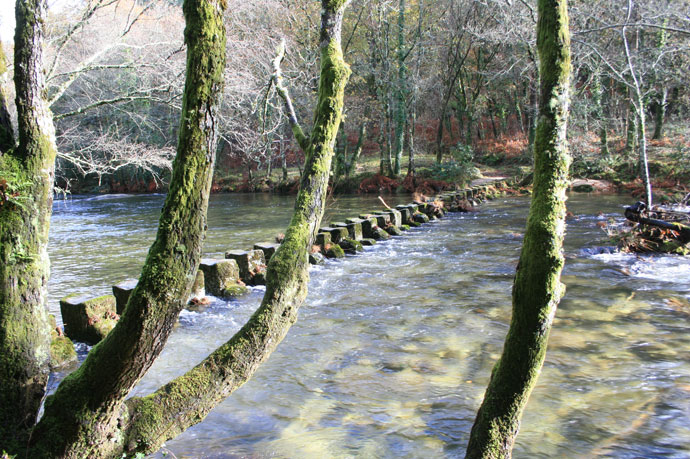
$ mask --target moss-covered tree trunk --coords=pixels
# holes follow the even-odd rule
[[[202,420],[219,403],[248,380],[263,361],[265,361],[286,335],[291,325],[296,321],[298,310],[306,297],[308,280],[308,252],[318,231],[325,206],[328,179],[336,138],[342,115],[344,90],[351,71],[344,61],[340,42],[342,18],[348,1],[322,0],[321,51],[321,63],[319,93],[311,137],[299,143],[306,146],[306,160],[294,213],[283,242],[269,262],[266,277],[266,292],[260,306],[245,325],[227,342],[186,374],[174,380],[150,396],[134,399],[129,402],[131,416],[128,429],[128,449],[149,452],[157,449],[162,443]],[[292,129],[301,133],[301,129]]]
[[[7,86],[9,78],[9,74],[7,66],[7,60],[1,41],[0,44],[0,156],[14,147],[14,135],[11,123],[11,119],[9,111],[9,103],[7,93]]]
[[[570,52],[567,0],[538,0],[537,40],[540,62],[541,86],[539,120],[535,140],[535,160],[534,189],[523,246],[513,288],[513,313],[502,355],[492,372],[491,378],[472,430],[467,451],[467,458],[494,458],[509,457],[519,428],[521,415],[540,372],[545,356],[550,327],[564,288],[559,279],[564,262],[562,246],[565,224],[565,194],[569,161],[566,142],[566,131],[569,100]]]
[[[33,445],[27,457],[120,457],[125,438],[122,426],[126,424],[128,414],[123,403],[127,395],[149,368],[161,351],[190,292],[201,256],[202,243],[206,228],[206,215],[217,142],[217,110],[222,92],[225,61],[225,31],[222,14],[226,6],[224,0],[185,0],[183,7],[186,22],[185,39],[187,46],[186,79],[177,151],[168,195],[162,210],[156,238],[148,254],[138,283],[117,326],[102,342],[93,348],[80,368],[63,380],[55,394],[48,398],[44,415],[32,437]]]
[[[50,334],[48,317],[45,305],[47,283],[49,275],[49,261],[47,252],[56,148],[52,116],[42,96],[44,88],[42,65],[43,18],[46,6],[44,0],[18,0],[16,4],[15,56],[15,80],[19,144],[0,157],[0,177],[4,182],[0,192],[0,313],[0,441],[0,448],[16,453],[19,446],[26,444],[30,430],[34,425],[48,377]]]

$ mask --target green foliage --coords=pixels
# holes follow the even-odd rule
[[[25,210],[25,203],[29,201],[28,193],[33,183],[25,177],[23,173],[8,168],[4,162],[0,162],[0,170],[2,170],[2,177],[0,177],[0,210],[5,206],[15,206]]]

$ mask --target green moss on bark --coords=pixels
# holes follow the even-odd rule
[[[541,87],[540,113],[535,142],[534,191],[522,250],[513,289],[513,315],[501,358],[493,369],[489,385],[473,426],[467,451],[467,458],[498,458],[509,457],[520,426],[520,418],[543,365],[551,324],[564,289],[560,281],[560,274],[563,266],[562,243],[565,225],[565,194],[570,157],[567,152],[566,134],[569,94],[570,58],[567,0],[539,0],[538,41]]]
[[[124,434],[121,429],[127,422],[128,414],[123,401],[160,353],[189,294],[196,276],[206,225],[206,213],[216,149],[216,113],[222,92],[225,61],[225,28],[223,22],[224,2],[209,0],[185,0],[183,8],[186,20],[187,68],[177,154],[173,167],[170,189],[161,214],[157,236],[149,252],[138,283],[131,295],[119,323],[103,341],[93,348],[83,365],[64,380],[54,395],[47,399],[45,414],[35,430],[30,456],[46,455],[52,457],[119,457],[124,443]]]
[[[269,261],[266,276],[266,292],[260,306],[246,324],[227,342],[194,368],[148,397],[131,400],[128,405],[132,415],[128,430],[127,451],[149,452],[158,448],[162,442],[173,437],[204,418],[210,410],[248,380],[260,365],[278,345],[297,318],[297,312],[306,297],[308,278],[308,254],[320,226],[325,204],[327,186],[334,145],[342,114],[344,89],[350,72],[343,59],[340,43],[340,29],[345,1],[330,1],[322,0],[321,73],[318,100],[312,133],[305,152],[306,160],[294,213],[283,242]]]

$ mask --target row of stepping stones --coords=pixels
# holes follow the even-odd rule
[[[310,264],[322,264],[325,258],[339,258],[362,251],[364,246],[374,245],[377,241],[386,240],[393,236],[399,236],[409,229],[440,218],[448,212],[469,211],[480,203],[482,199],[496,197],[505,183],[500,182],[495,186],[486,185],[453,192],[444,193],[427,202],[416,202],[360,215],[356,218],[349,218],[342,222],[334,222],[319,231],[309,257]],[[70,295],[60,300],[60,308],[64,324],[64,334],[59,327],[54,326],[52,348],[54,367],[59,367],[77,359],[70,339],[92,345],[102,340],[115,326],[137,284],[137,279],[128,279],[112,287],[113,294],[96,297],[85,295]],[[224,259],[201,259],[189,302],[190,306],[208,303],[207,294],[220,298],[231,299],[243,295],[252,286],[265,284],[266,267],[280,243],[257,243],[250,251],[234,250],[226,252]]]

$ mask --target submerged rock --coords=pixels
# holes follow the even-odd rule
[[[364,238],[360,241],[359,242],[364,246],[372,246],[376,244],[376,240],[369,238]]]
[[[88,295],[79,295],[73,294],[60,300],[61,313],[65,326],[65,334],[71,339],[93,345],[101,341],[114,327],[119,319],[116,309],[116,298],[112,295],[108,295],[92,298]]]

